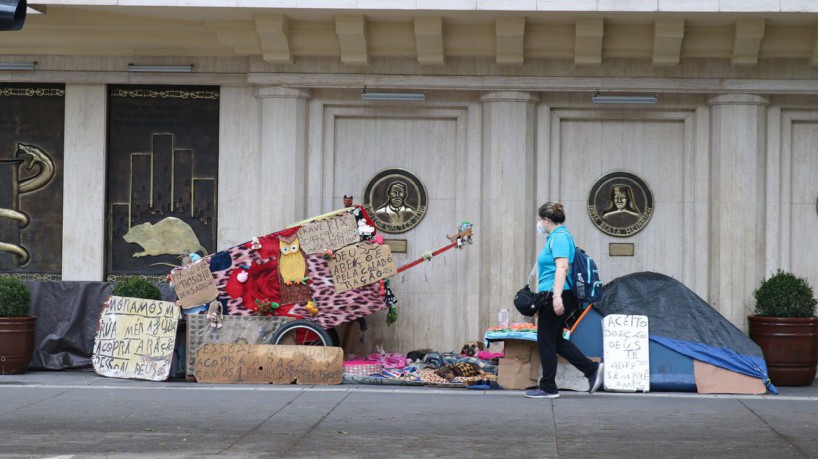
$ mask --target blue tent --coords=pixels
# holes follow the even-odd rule
[[[741,331],[697,295],[675,279],[662,274],[650,272],[640,272],[618,278],[606,285],[603,297],[577,326],[570,339],[588,356],[603,356],[601,322],[602,317],[611,314],[646,315],[649,319],[649,342],[651,391],[696,391],[693,367],[693,359],[732,371],[761,379],[771,393],[778,393],[769,380],[765,361],[761,349]]]

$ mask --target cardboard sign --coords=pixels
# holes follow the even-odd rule
[[[209,303],[218,296],[218,291],[209,268],[209,264],[204,260],[200,260],[191,264],[172,271],[171,276],[175,291],[183,309],[186,309]]]
[[[195,374],[197,381],[205,383],[256,383],[289,384],[295,381],[298,384],[316,384],[320,385],[341,384],[343,377],[343,350],[339,347],[302,346],[254,344],[204,344],[197,352],[195,367]]]
[[[602,328],[603,334],[604,370],[604,390],[627,392],[648,392],[650,387],[648,321],[648,317],[643,315],[631,315],[611,314],[603,318]]]
[[[111,296],[103,308],[94,345],[92,360],[95,371],[101,376],[159,381],[167,379],[169,375],[175,342],[179,313],[179,307],[170,302]]]
[[[395,276],[398,272],[391,255],[391,251],[388,245],[381,245],[369,242],[365,242],[345,247],[335,252],[328,263],[333,275],[333,281],[337,293],[372,284],[380,280]]]
[[[307,254],[322,253],[328,250],[334,251],[348,245],[356,243],[360,241],[360,237],[356,220],[354,216],[348,213],[337,217],[318,221],[307,224],[301,227],[297,233],[301,249]]]
[[[224,315],[222,319],[223,328],[212,327],[210,320],[205,314],[191,314],[186,316],[187,320],[186,335],[187,340],[185,352],[186,364],[186,379],[194,381],[196,355],[199,348],[206,343],[215,343],[226,344],[239,343],[254,344],[268,343],[280,327],[293,319],[292,317],[272,316],[250,316]]]

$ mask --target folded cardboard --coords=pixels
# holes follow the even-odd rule
[[[524,340],[509,339],[504,341],[504,358],[499,359],[498,378],[498,384],[505,389],[524,389],[537,386],[540,372],[540,360],[536,342]]]
[[[562,357],[558,357],[558,364],[555,381],[560,390],[586,391],[589,390],[589,381],[581,371],[575,367]],[[602,359],[598,357],[589,357],[589,359],[598,362]]]
[[[537,352],[537,343],[533,341],[514,339],[508,339],[504,341],[504,358],[509,359],[517,359],[527,361],[531,359],[531,355],[533,352]]]

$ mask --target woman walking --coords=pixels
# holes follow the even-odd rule
[[[546,300],[538,314],[538,346],[542,369],[542,376],[537,389],[526,391],[525,396],[531,398],[559,398],[559,393],[555,379],[557,367],[557,355],[562,356],[583,373],[589,380],[589,390],[592,394],[601,386],[603,375],[603,364],[590,360],[571,342],[563,338],[562,333],[565,321],[565,312],[579,308],[579,301],[571,290],[569,283],[569,270],[576,251],[576,247],[570,234],[564,225],[565,219],[564,206],[560,203],[547,202],[538,208],[538,218],[537,229],[539,234],[547,234],[546,242],[537,259],[539,272],[538,291],[545,292]]]

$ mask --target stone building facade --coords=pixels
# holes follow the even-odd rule
[[[406,240],[407,254],[395,254],[400,265],[442,245],[463,219],[475,225],[475,244],[399,275],[392,283],[401,309],[397,326],[387,327],[379,314],[370,319],[369,343],[383,343],[387,349],[405,352],[415,348],[456,349],[466,340],[479,339],[524,281],[543,239],[535,233],[536,206],[548,200],[564,202],[576,242],[597,259],[605,281],[636,271],[658,271],[680,280],[742,329],[753,306],[752,292],[775,268],[790,270],[818,286],[818,218],[816,214],[818,151],[818,5],[799,0],[627,0],[503,0],[357,0],[189,0],[54,0],[33,6],[22,32],[0,32],[0,63],[37,62],[35,70],[0,70],[0,84],[64,83],[64,139],[62,216],[61,275],[62,280],[103,280],[107,277],[106,197],[109,132],[109,89],[114,85],[199,86],[218,87],[217,250],[342,206],[343,195],[362,196],[368,180],[384,168],[403,168],[416,174],[428,189],[428,214],[414,230],[392,237]],[[636,233],[614,236],[601,231],[588,216],[588,195],[599,178],[617,170],[633,173],[647,184],[653,199],[651,220]],[[654,104],[593,103],[592,95],[656,96]],[[423,93],[425,101],[361,100],[364,92]],[[193,65],[190,72],[129,72],[129,65]]]

